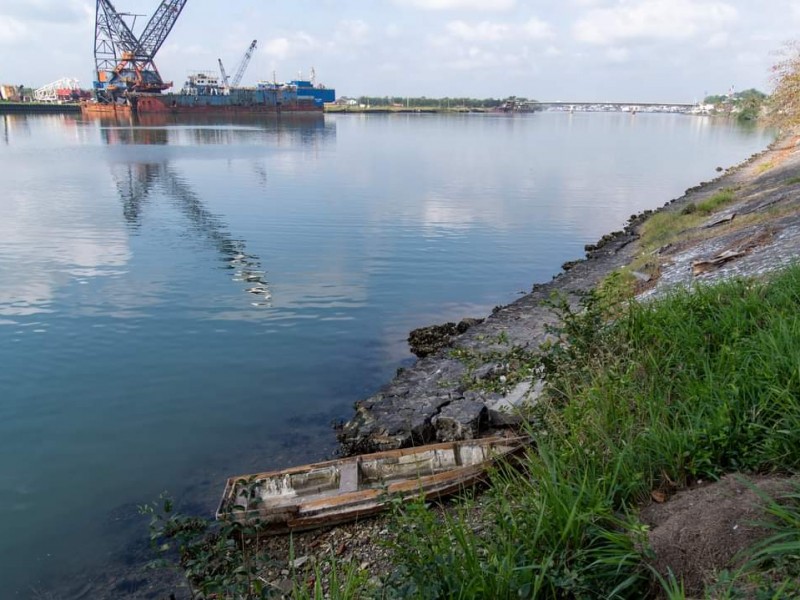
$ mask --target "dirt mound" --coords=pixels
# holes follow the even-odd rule
[[[641,512],[641,520],[651,528],[647,539],[654,554],[653,565],[665,578],[670,570],[684,583],[687,594],[701,594],[706,584],[714,581],[714,574],[724,569],[737,568],[743,561],[739,553],[770,534],[769,530],[757,524],[767,521],[764,502],[754,488],[770,497],[778,497],[791,490],[792,483],[799,480],[777,476],[746,476],[735,474],[725,476],[718,482],[703,484],[680,492],[664,503],[652,503]]]

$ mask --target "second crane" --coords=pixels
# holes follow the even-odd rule
[[[238,87],[251,58],[253,53],[257,46],[257,40],[253,40],[242,59],[234,75],[233,79],[230,80],[225,70],[221,59],[218,60],[220,71],[224,88],[227,90]]]

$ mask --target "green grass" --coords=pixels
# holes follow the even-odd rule
[[[706,216],[714,212],[718,209],[732,202],[736,198],[734,190],[728,188],[714,194],[702,202],[697,204],[697,212],[702,215]]]
[[[736,194],[734,189],[726,188],[712,195],[700,203],[690,203],[684,206],[681,211],[671,210],[665,210],[654,213],[642,225],[639,231],[640,235],[639,244],[642,251],[630,266],[635,270],[641,270],[644,265],[653,261],[652,254],[663,247],[691,240],[701,239],[712,234],[699,232],[698,228],[709,215],[726,206],[736,200]]]
[[[646,250],[653,250],[673,241],[687,230],[698,225],[702,219],[699,217],[705,217],[735,200],[736,196],[734,190],[727,188],[716,193],[700,203],[693,203],[686,206],[683,211],[663,211],[653,214],[643,225],[641,231],[641,245]]]
[[[800,267],[794,266],[766,280],[737,280],[675,292],[662,300],[646,303],[613,301],[625,281],[609,282],[605,294],[589,294],[578,311],[559,298],[550,302],[561,323],[539,355],[519,354],[520,368],[543,373],[548,387],[532,409],[531,433],[535,441],[518,468],[499,466],[477,512],[473,500],[466,500],[450,512],[438,511],[421,502],[397,506],[392,528],[394,572],[379,586],[358,569],[329,564],[331,590],[325,592],[319,567],[312,581],[298,573],[297,598],[373,598],[462,599],[497,598],[593,599],[685,598],[680,577],[657,575],[650,566],[645,527],[638,520],[638,508],[654,490],[673,490],[698,480],[713,480],[728,472],[799,472],[800,460]],[[769,504],[771,537],[749,550],[744,568],[720,574],[709,598],[800,598],[800,490]],[[248,568],[259,562],[248,547],[220,539],[224,555],[243,563],[241,568],[219,571],[219,552],[202,547],[191,556],[202,556],[202,572],[224,596],[231,589],[262,592],[258,576]],[[173,528],[173,517],[157,518],[156,541]]]
[[[654,214],[642,225],[640,243],[645,252],[652,251],[673,241],[678,234],[690,226],[693,220],[691,216],[687,215],[683,215],[674,211],[662,211]]]
[[[634,508],[653,491],[715,478],[729,471],[796,471],[800,466],[800,269],[792,268],[768,282],[739,280],[677,293],[655,304],[630,304],[610,322],[605,304],[590,296],[583,311],[576,314],[561,306],[563,325],[557,333],[561,341],[550,346],[541,358],[550,390],[537,406],[536,451],[529,452],[521,471],[505,470],[496,474],[486,500],[483,529],[476,534],[465,517],[438,516],[421,505],[409,508],[399,522],[396,552],[409,598],[643,598],[652,592],[655,578],[647,566],[647,552]],[[798,557],[799,521],[786,517],[781,536],[754,557]],[[789,590],[792,572],[783,570],[758,589]],[[683,597],[679,580],[662,581],[667,597]],[[767,562],[753,563],[763,571]]]

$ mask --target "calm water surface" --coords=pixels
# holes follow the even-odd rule
[[[168,489],[186,510],[210,516],[226,476],[325,458],[336,445],[330,422],[350,415],[352,402],[371,394],[410,358],[404,341],[410,328],[485,313],[554,275],[563,261],[582,256],[582,246],[623,225],[630,214],[659,205],[766,146],[768,133],[712,119],[674,115],[546,113],[510,116],[343,115],[262,122],[130,125],[89,122],[67,116],[0,116],[0,583],[22,599],[54,589],[63,597],[121,596],[142,586],[136,572],[146,554],[146,528],[135,508]]]

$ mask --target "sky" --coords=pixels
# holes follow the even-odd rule
[[[708,95],[755,87],[770,92],[770,69],[787,43],[800,37],[800,0],[189,0],[155,61],[164,79],[180,87],[192,70],[217,70],[217,58],[221,58],[229,74],[234,73],[252,39],[259,42],[242,84],[252,84],[261,79],[285,81],[315,70],[317,82],[336,88],[338,96],[402,96],[502,98],[514,95],[546,101],[695,102]],[[0,83],[40,86],[63,77],[77,78],[88,89],[93,79],[95,1],[91,0],[0,0]],[[118,11],[145,15],[132,24],[137,35],[160,0],[111,0]]]

